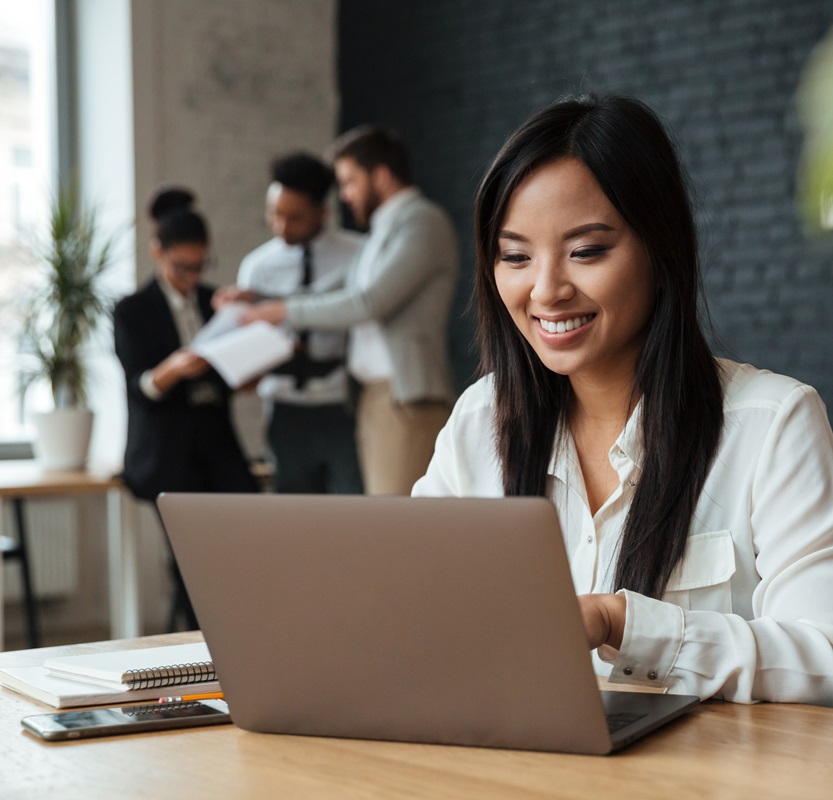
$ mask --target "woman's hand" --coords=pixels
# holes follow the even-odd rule
[[[259,320],[263,320],[277,326],[286,320],[286,305],[284,301],[280,300],[258,302],[247,310],[241,318],[241,324],[247,324]]]
[[[180,348],[165,359],[152,371],[153,382],[159,391],[165,392],[184,379],[190,379],[198,377],[207,371],[210,365],[206,360],[186,348]]]
[[[626,614],[626,599],[624,594],[585,594],[578,597],[579,604],[582,615],[590,649],[595,649],[603,645],[608,645],[618,650],[621,646],[624,630]]]

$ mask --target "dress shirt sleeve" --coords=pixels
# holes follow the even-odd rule
[[[457,269],[457,254],[455,237],[450,223],[439,209],[426,209],[393,230],[389,235],[374,267],[372,281],[365,287],[359,287],[352,283],[343,290],[286,298],[287,322],[296,329],[340,330],[370,320],[384,320],[395,314],[421,290],[435,273]]]
[[[455,405],[448,421],[436,439],[434,453],[425,475],[417,481],[412,490],[412,496],[474,496],[499,497],[503,495],[500,467],[494,444],[492,414],[492,408],[488,401],[491,393],[491,382],[481,380],[463,393]]]
[[[153,380],[152,370],[147,370],[141,374],[139,380],[139,386],[141,390],[148,399],[155,401],[159,400],[165,395],[156,385]]]
[[[645,685],[667,685],[670,691],[742,702],[766,701],[799,702],[833,705],[833,438],[823,404],[814,389],[803,385],[790,392],[773,419],[754,468],[749,508],[759,581],[750,592],[753,618],[702,610],[683,610],[671,604],[627,592],[627,613],[622,648],[604,660],[614,661],[610,680]]]
[[[411,493],[413,497],[430,497],[459,496],[464,495],[460,472],[461,463],[457,455],[458,424],[453,412],[447,423],[441,430],[436,439],[434,453],[429,464],[425,475],[416,482]]]
[[[241,261],[238,271],[236,283],[237,287],[242,290],[249,290],[253,288],[252,284],[253,280],[252,276],[255,263],[252,254],[248,254]]]
[[[236,281],[236,285],[238,289],[255,292],[265,298],[280,296],[288,292],[282,291],[276,291],[276,285],[281,288],[286,281],[288,265],[293,275],[296,268],[286,262],[286,254],[279,251],[274,238],[261,245],[243,257],[239,265]],[[300,267],[300,254],[298,254],[299,263]],[[292,279],[293,284],[297,279]]]

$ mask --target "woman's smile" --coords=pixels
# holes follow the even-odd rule
[[[596,314],[588,314],[588,315],[569,317],[565,319],[552,320],[539,317],[534,317],[543,330],[549,334],[563,334],[579,330],[583,328],[595,318]]]

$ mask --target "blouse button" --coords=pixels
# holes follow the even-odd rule
[[[627,676],[631,676],[633,673],[633,671],[631,667],[626,667],[623,669],[623,673]]]
[[[592,535],[588,535],[587,538],[587,542],[590,544],[594,543],[593,542],[593,537]]]
[[[656,680],[658,676],[656,672],[655,671],[652,671],[648,672],[647,676],[649,680]]]

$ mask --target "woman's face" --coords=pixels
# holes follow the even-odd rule
[[[205,244],[197,243],[179,243],[164,249],[155,241],[152,247],[153,256],[158,265],[163,276],[172,287],[182,295],[187,295],[194,291],[199,283],[207,262],[208,249]]]
[[[575,158],[562,158],[541,166],[522,182],[512,194],[498,237],[498,252],[494,268],[498,292],[516,325],[548,369],[574,379],[588,378],[604,382],[632,375],[649,326],[655,288],[647,252],[642,242],[614,208],[585,166]]]

